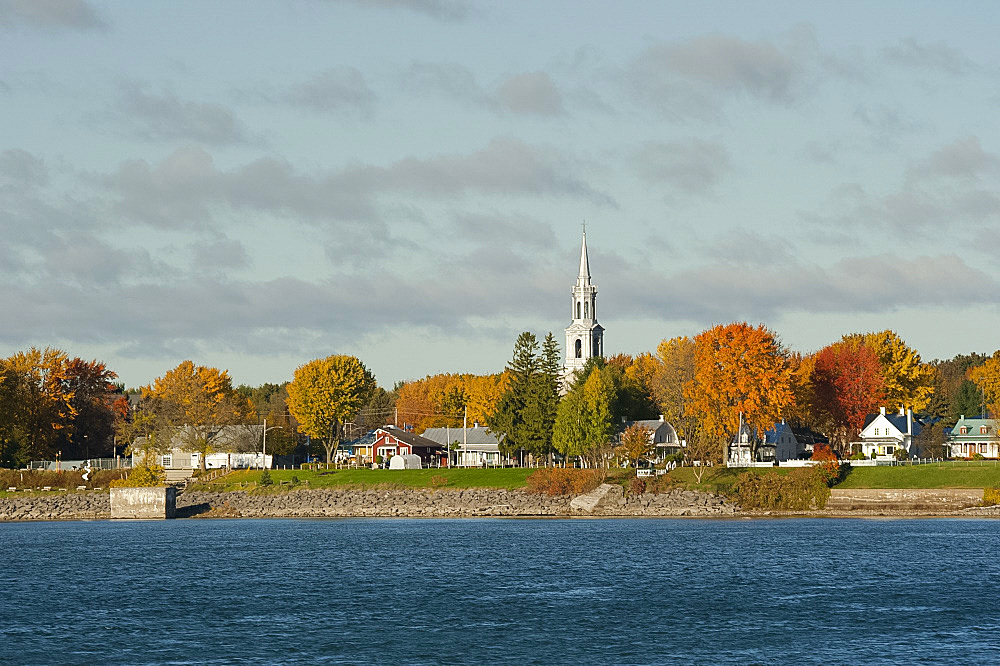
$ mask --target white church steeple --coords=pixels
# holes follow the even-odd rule
[[[596,314],[596,303],[597,287],[591,283],[591,278],[585,226],[582,237],[579,274],[572,290],[571,323],[566,329],[566,351],[565,372],[567,380],[571,380],[574,372],[583,368],[588,359],[595,356],[603,358],[603,328],[598,324]]]

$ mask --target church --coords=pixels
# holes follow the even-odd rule
[[[578,278],[572,290],[571,323],[565,330],[566,336],[566,353],[564,369],[564,381],[567,385],[572,381],[574,373],[583,368],[590,357],[604,357],[603,333],[605,329],[597,322],[596,311],[597,287],[591,281],[585,226],[583,232]]]

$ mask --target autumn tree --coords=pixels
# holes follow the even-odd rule
[[[685,395],[685,388],[694,381],[695,371],[695,341],[686,336],[663,340],[658,344],[656,357],[659,363],[652,380],[653,391],[660,410],[666,420],[674,425],[679,437],[690,439],[695,428]]]
[[[60,350],[48,348],[41,350],[32,347],[0,361],[0,442],[2,442],[3,458],[6,462],[20,465],[37,458],[51,459],[57,454],[76,413],[73,402],[73,394],[67,380],[67,355]]]
[[[886,405],[894,410],[899,407],[909,407],[915,412],[922,412],[930,403],[935,381],[935,370],[932,365],[922,363],[920,355],[906,344],[896,333],[890,330],[885,330],[880,332],[858,333],[843,336],[843,341],[868,347],[875,355],[878,360],[885,383],[884,396]]]
[[[619,457],[627,461],[627,465],[638,467],[639,460],[655,452],[652,436],[652,431],[640,423],[635,423],[627,428],[622,432],[619,445],[616,451]]]
[[[204,471],[206,467],[206,458],[211,453],[213,436],[224,426],[242,423],[249,418],[251,410],[250,404],[233,389],[231,379],[227,371],[211,367],[196,365],[187,359],[142,390],[144,410],[154,415],[157,434],[161,441],[175,438],[185,448],[200,454],[200,467]]]
[[[950,360],[937,360],[930,363],[936,371],[932,398],[926,412],[929,416],[940,418],[947,425],[953,425],[963,415],[980,415],[984,409],[982,392],[969,378],[969,374],[972,369],[983,364],[989,357],[983,353],[958,354]]]
[[[296,368],[292,382],[287,386],[289,411],[299,422],[298,430],[313,438],[323,439],[327,463],[331,462],[332,454],[339,441],[341,425],[354,418],[370,398],[375,387],[374,377],[358,358],[346,355],[333,355],[322,359],[316,359]]]
[[[884,403],[885,382],[878,359],[873,351],[855,338],[831,344],[818,352],[815,358],[813,373],[813,392],[817,414],[829,432],[831,442],[835,442],[840,453],[845,454],[848,442],[861,431],[866,417]]]
[[[992,417],[997,418],[1000,413],[1000,350],[980,365],[971,369],[969,373],[970,378],[982,393],[988,410]]]
[[[791,375],[786,354],[774,333],[762,325],[754,327],[744,322],[716,326],[701,333],[695,339],[695,378],[685,391],[691,409],[700,422],[704,435],[713,439],[721,447],[725,447],[737,431],[741,420],[759,433],[773,428],[792,402]]]
[[[63,373],[65,389],[69,395],[72,417],[63,431],[64,435],[63,451],[66,458],[101,457],[111,453],[115,420],[127,410],[127,400],[114,381],[118,376],[98,360],[86,361],[78,357],[66,361]]]

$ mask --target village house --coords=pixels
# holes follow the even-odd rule
[[[802,458],[805,454],[805,446],[799,442],[791,427],[783,421],[761,434],[757,432],[747,424],[743,424],[730,443],[728,449],[728,466],[736,467],[758,462],[780,462]]]
[[[271,467],[273,461],[271,455],[266,455],[262,449],[264,429],[262,425],[228,425],[207,429],[209,452],[205,460],[206,469],[228,468],[235,469]],[[173,432],[169,450],[156,455],[155,462],[169,472],[175,470],[192,470],[201,468],[201,453],[195,450],[194,441],[199,434],[194,426],[182,426]],[[138,438],[133,446],[132,466],[141,465],[142,449],[144,438]]]
[[[455,460],[455,466],[466,467],[502,466],[503,460],[499,449],[500,439],[487,428],[476,423],[470,428],[453,428],[447,427],[429,428],[424,432],[423,436],[436,442],[447,450],[453,450],[450,457]]]
[[[649,431],[650,444],[654,446],[655,452],[652,457],[657,462],[662,461],[665,457],[679,452],[686,446],[686,442],[680,440],[674,427],[666,421],[664,416],[660,415],[659,419],[628,421],[623,421],[623,428],[627,429],[635,425],[642,426]]]
[[[951,457],[968,458],[978,455],[988,458],[1000,458],[1000,437],[998,437],[998,419],[966,418],[963,414],[946,438]]]
[[[387,425],[376,429],[373,433],[373,437],[365,437],[358,440],[352,451],[356,461],[360,464],[372,464],[379,457],[385,462],[389,461],[394,455],[415,455],[420,458],[422,465],[434,467],[440,466],[445,455],[443,447],[434,441],[392,425]]]
[[[867,416],[858,441],[850,443],[852,450],[859,449],[868,458],[887,460],[896,458],[900,449],[904,449],[906,458],[918,455],[915,438],[919,435],[922,428],[920,421],[914,418],[911,410],[901,408],[898,414],[888,414],[883,406],[878,414],[872,414]]]

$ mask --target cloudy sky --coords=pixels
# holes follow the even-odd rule
[[[991,2],[482,2],[447,0],[105,2],[78,0],[0,0],[0,355],[35,344],[106,361],[131,386],[147,383],[183,359],[228,368],[238,384],[284,380],[303,362],[335,352],[358,355],[384,384],[443,371],[491,372],[503,368],[519,330],[562,332],[568,321],[583,219],[608,353],[653,350],[659,340],[735,319],[766,323],[793,349],[810,352],[850,332],[893,327],[928,359],[1000,347],[1000,76],[999,5]]]

